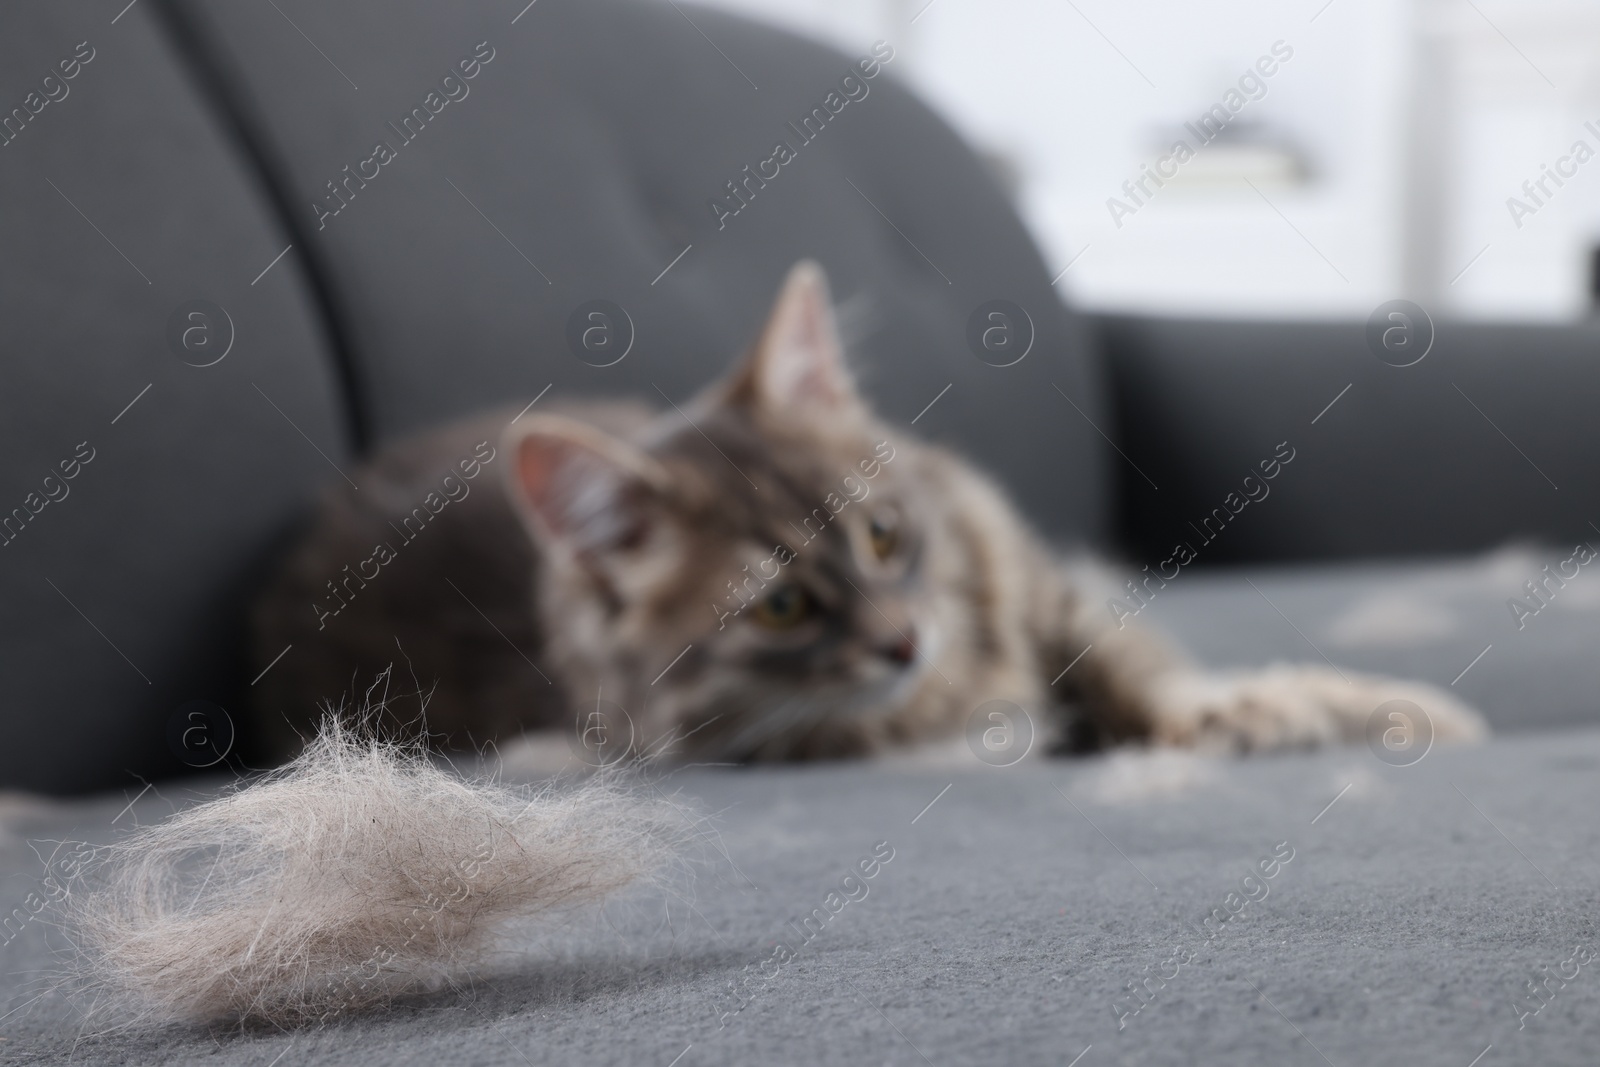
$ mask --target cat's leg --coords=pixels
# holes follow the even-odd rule
[[[1193,676],[1197,671],[1181,650],[1146,626],[1116,626],[1104,612],[1105,577],[1097,570],[1085,567],[1055,572],[1056,581],[1041,582],[1035,602],[1032,630],[1036,636],[1041,675],[1050,703],[1070,709],[1062,746],[1075,752],[1129,741],[1156,739],[1158,720],[1164,717],[1155,692],[1163,679]]]
[[[1059,586],[1042,592],[1035,619],[1041,658],[1053,696],[1074,708],[1077,718],[1069,733],[1069,746],[1078,748],[1134,740],[1167,745],[1249,751],[1361,740],[1378,708],[1394,700],[1406,701],[1421,709],[1425,722],[1404,706],[1395,707],[1401,716],[1379,715],[1383,725],[1445,741],[1471,741],[1488,734],[1479,714],[1445,691],[1429,684],[1370,676],[1321,665],[1274,665],[1257,670],[1211,671],[1194,664],[1180,650],[1134,620],[1113,617],[1105,602],[1118,591],[1097,571],[1080,567],[1062,569]]]
[[[1487,735],[1487,728],[1478,713],[1439,687],[1308,664],[1274,664],[1262,669],[1220,672],[1186,670],[1155,678],[1146,698],[1153,742],[1248,751],[1362,740],[1376,716],[1381,737],[1398,732],[1403,748],[1430,738],[1442,741],[1475,741]]]

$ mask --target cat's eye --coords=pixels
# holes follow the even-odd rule
[[[868,530],[870,543],[874,553],[879,560],[886,560],[894,553],[899,544],[899,527],[891,516],[880,515],[874,517],[870,522]]]
[[[798,585],[788,583],[778,587],[756,604],[753,617],[758,624],[773,630],[784,630],[791,629],[803,622],[811,615],[813,606],[809,595]]]

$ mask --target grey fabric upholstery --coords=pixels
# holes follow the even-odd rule
[[[1208,562],[1315,560],[1469,552],[1520,539],[1562,542],[1597,537],[1600,464],[1593,463],[1595,411],[1600,409],[1600,328],[1437,322],[1433,349],[1415,366],[1382,364],[1365,342],[1365,323],[1248,322],[1108,317],[1097,321],[1115,397],[1119,444],[1128,457],[1119,473],[1119,537],[1140,564],[1162,555],[1223,501],[1280,441],[1288,440],[1300,455],[1259,506],[1247,506],[1203,554]],[[1142,469],[1157,489],[1127,465]]]

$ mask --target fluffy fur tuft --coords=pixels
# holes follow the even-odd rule
[[[255,783],[185,811],[100,850],[87,887],[65,901],[68,923],[77,930],[87,982],[140,1023],[229,1019],[294,1025],[324,1021],[346,1011],[380,1006],[403,994],[442,987],[479,973],[523,923],[599,902],[625,886],[661,876],[693,832],[679,806],[632,792],[604,774],[567,789],[518,790],[487,780],[464,779],[437,766],[419,749],[359,738],[330,716],[317,739],[292,763]]]

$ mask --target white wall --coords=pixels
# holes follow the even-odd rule
[[[1584,119],[1600,120],[1600,4],[1577,0],[1141,0],[709,0],[796,28],[855,52],[881,36],[900,50],[895,69],[980,148],[1009,159],[1021,173],[1019,204],[1055,272],[1073,264],[1059,284],[1069,299],[1086,306],[1223,315],[1365,315],[1384,300],[1407,295],[1444,314],[1560,318],[1585,312],[1588,245],[1600,238],[1600,155],[1517,229],[1504,202],[1581,136],[1600,154],[1600,135],[1584,130]],[[1264,146],[1209,145],[1143,204],[1133,204],[1120,187],[1166,153],[1182,122],[1201,114],[1279,41],[1293,52],[1234,121],[1258,127]],[[1285,177],[1280,164],[1296,157],[1310,165],[1308,178]],[[1137,209],[1116,225],[1106,202],[1114,196]]]

